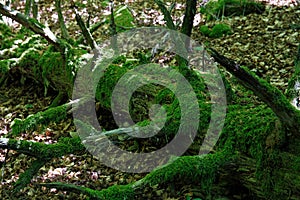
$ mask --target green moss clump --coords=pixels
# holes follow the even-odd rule
[[[226,24],[222,24],[222,23],[220,24],[216,24],[211,30],[205,25],[201,26],[200,28],[200,32],[204,35],[211,38],[219,38],[225,35],[229,35],[232,34],[232,30],[230,26]]]
[[[218,38],[223,36],[226,35],[232,34],[231,27],[229,25],[223,24],[216,24],[212,29],[212,30],[209,36],[213,38]]]
[[[207,27],[209,26],[203,25],[200,27],[200,32],[204,35],[208,37],[211,32],[211,30]]]
[[[153,171],[144,178],[143,181],[144,184],[149,184],[150,186],[167,183],[172,183],[180,181],[180,183],[184,184],[186,183],[191,184],[195,183],[197,184],[201,183],[201,188],[209,194],[212,185],[215,180],[217,174],[216,172],[224,165],[232,160],[235,156],[234,154],[228,155],[223,152],[219,152],[214,154],[208,154],[204,156],[186,156],[177,158],[175,161],[168,164]]]
[[[176,132],[177,133],[181,123],[181,118],[190,119],[185,121],[195,120],[193,114],[187,114],[200,109],[201,120],[199,124],[196,124],[200,126],[199,130],[206,131],[210,117],[210,104],[206,103],[209,99],[203,79],[195,72],[190,70],[183,72],[182,74],[192,87],[196,96],[195,96],[198,100],[198,104],[192,104],[185,108],[185,116],[182,116],[182,109],[178,98],[172,90],[176,90],[180,96],[180,100],[184,99],[188,102],[193,100],[194,96],[190,96],[189,92],[180,84],[176,83],[172,84],[172,89],[167,88],[161,85],[151,84],[146,84],[139,88],[135,88],[135,85],[137,85],[137,77],[144,77],[143,71],[133,73],[129,70],[134,69],[135,65],[127,66],[120,66],[121,62],[117,65],[113,64],[106,69],[97,86],[96,91],[96,98],[97,102],[100,102],[101,106],[106,109],[111,109],[111,104],[112,92],[122,76],[123,81],[128,80],[124,87],[133,87],[135,90],[131,97],[129,108],[130,116],[135,116],[131,119],[136,123],[141,122],[145,120],[149,120],[149,111],[152,105],[159,104],[165,109],[166,119],[164,127],[160,131],[160,135],[168,136],[166,138],[173,138]],[[155,76],[162,75],[161,81],[166,80],[165,74],[167,74],[176,81],[176,75],[180,74],[178,68],[174,67],[170,67],[170,69],[158,69],[153,66],[153,72],[147,71],[150,81],[152,76],[151,74],[155,74]],[[196,127],[188,124],[184,124],[186,128],[192,130]],[[127,98],[126,95],[119,95],[119,98]],[[141,76],[137,74],[141,72]],[[120,101],[121,102],[127,102],[125,101]]]
[[[96,199],[110,200],[131,199],[135,199],[135,193],[133,188],[131,184],[127,185],[118,185],[112,186],[106,189],[99,191],[97,195]]]
[[[115,86],[119,80],[129,69],[129,68],[122,67],[118,65],[112,64],[106,69],[106,70],[103,77],[101,77],[96,89],[95,99],[99,102],[101,102],[101,104],[104,108],[108,108],[108,110],[111,106],[111,97],[113,90]]]

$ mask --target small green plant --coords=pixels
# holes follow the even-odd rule
[[[200,27],[200,32],[204,35],[211,38],[219,38],[225,35],[227,35],[232,34],[232,30],[230,26],[226,24],[224,24],[220,23],[222,24],[217,24],[211,29],[208,28],[208,26],[204,25]]]

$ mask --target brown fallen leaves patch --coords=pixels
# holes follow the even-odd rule
[[[233,31],[233,35],[229,35],[219,39],[212,39],[204,37],[195,30],[194,38],[197,38],[201,42],[210,41],[211,45],[222,53],[222,54],[235,60],[239,63],[246,66],[258,75],[270,81],[274,85],[278,86],[283,91],[286,89],[289,79],[294,71],[294,60],[300,40],[300,30],[294,27],[300,24],[300,11],[299,6],[295,7],[274,7],[268,6],[267,10],[262,15],[254,14],[225,19],[217,22],[209,23],[211,26],[216,23],[224,23],[230,25]]]

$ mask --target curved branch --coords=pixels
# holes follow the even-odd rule
[[[19,180],[15,183],[15,187],[13,193],[20,191],[23,188],[30,182],[34,175],[36,175],[40,168],[53,158],[60,157],[64,155],[84,151],[85,147],[81,143],[79,136],[75,138],[64,138],[60,142],[52,144],[47,144],[38,142],[34,142],[25,140],[18,140],[6,138],[0,138],[0,148],[7,149],[15,150],[20,153],[22,153],[26,155],[33,156],[37,158],[30,166],[26,171],[21,174]]]

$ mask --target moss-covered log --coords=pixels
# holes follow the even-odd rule
[[[203,194],[202,198],[211,198],[213,199],[219,195],[221,191],[231,192],[235,192],[237,188],[248,192],[248,195],[256,199],[284,199],[287,197],[290,199],[299,199],[300,195],[299,191],[300,183],[297,178],[300,176],[300,161],[298,157],[300,148],[293,146],[281,150],[284,145],[281,132],[285,131],[277,117],[270,108],[264,105],[258,106],[229,106],[227,119],[215,153],[202,156],[184,156],[171,160],[168,164],[153,171],[144,178],[134,183],[124,186],[117,186],[127,190],[122,195],[138,195],[143,187],[150,187],[156,185],[163,187],[174,182],[178,184],[199,184],[199,190]],[[118,195],[120,190],[111,190],[112,188],[99,191],[89,191],[84,193],[92,198],[99,199],[113,199]],[[83,188],[77,189],[70,184],[46,184],[47,187],[54,187],[75,192],[82,192]]]
[[[153,68],[152,72],[147,71],[148,75],[143,74],[143,72],[131,71],[134,67],[134,65],[130,65],[123,67],[114,64],[109,66],[97,86],[96,94],[95,98],[102,110],[98,109],[101,118],[101,111],[106,110],[111,111],[113,91],[120,80],[122,78],[125,85],[118,89],[117,98],[119,103],[117,108],[115,108],[120,116],[128,116],[132,117],[132,121],[136,123],[150,120],[149,113],[152,105],[162,105],[167,113],[167,119],[165,123],[165,127],[160,134],[174,135],[180,123],[181,111],[182,102],[178,100],[185,98],[188,103],[189,101],[189,91],[179,83],[168,83],[169,79],[163,76],[167,72],[162,68],[157,72],[158,68]],[[201,121],[199,130],[205,131],[207,129],[210,116],[210,109],[211,105],[208,101],[210,98],[203,79],[194,71],[187,71],[183,75],[192,87],[198,101],[199,108],[190,107],[191,112],[198,108],[201,112]],[[129,94],[126,92],[140,84],[144,82],[143,86],[137,88],[130,98],[129,107],[126,104],[128,96]],[[176,80],[179,69],[175,67],[170,67],[167,70],[175,75],[169,75]],[[147,79],[152,80],[154,75],[161,76],[161,78],[155,77],[156,79],[160,80],[160,83],[147,83]],[[125,127],[132,126],[133,124],[125,120],[129,118],[125,117],[120,128]],[[179,91],[180,95],[175,94],[174,92]],[[171,85],[171,89],[167,88]],[[124,108],[128,108],[127,110],[122,109]],[[101,124],[101,119],[99,119]]]

